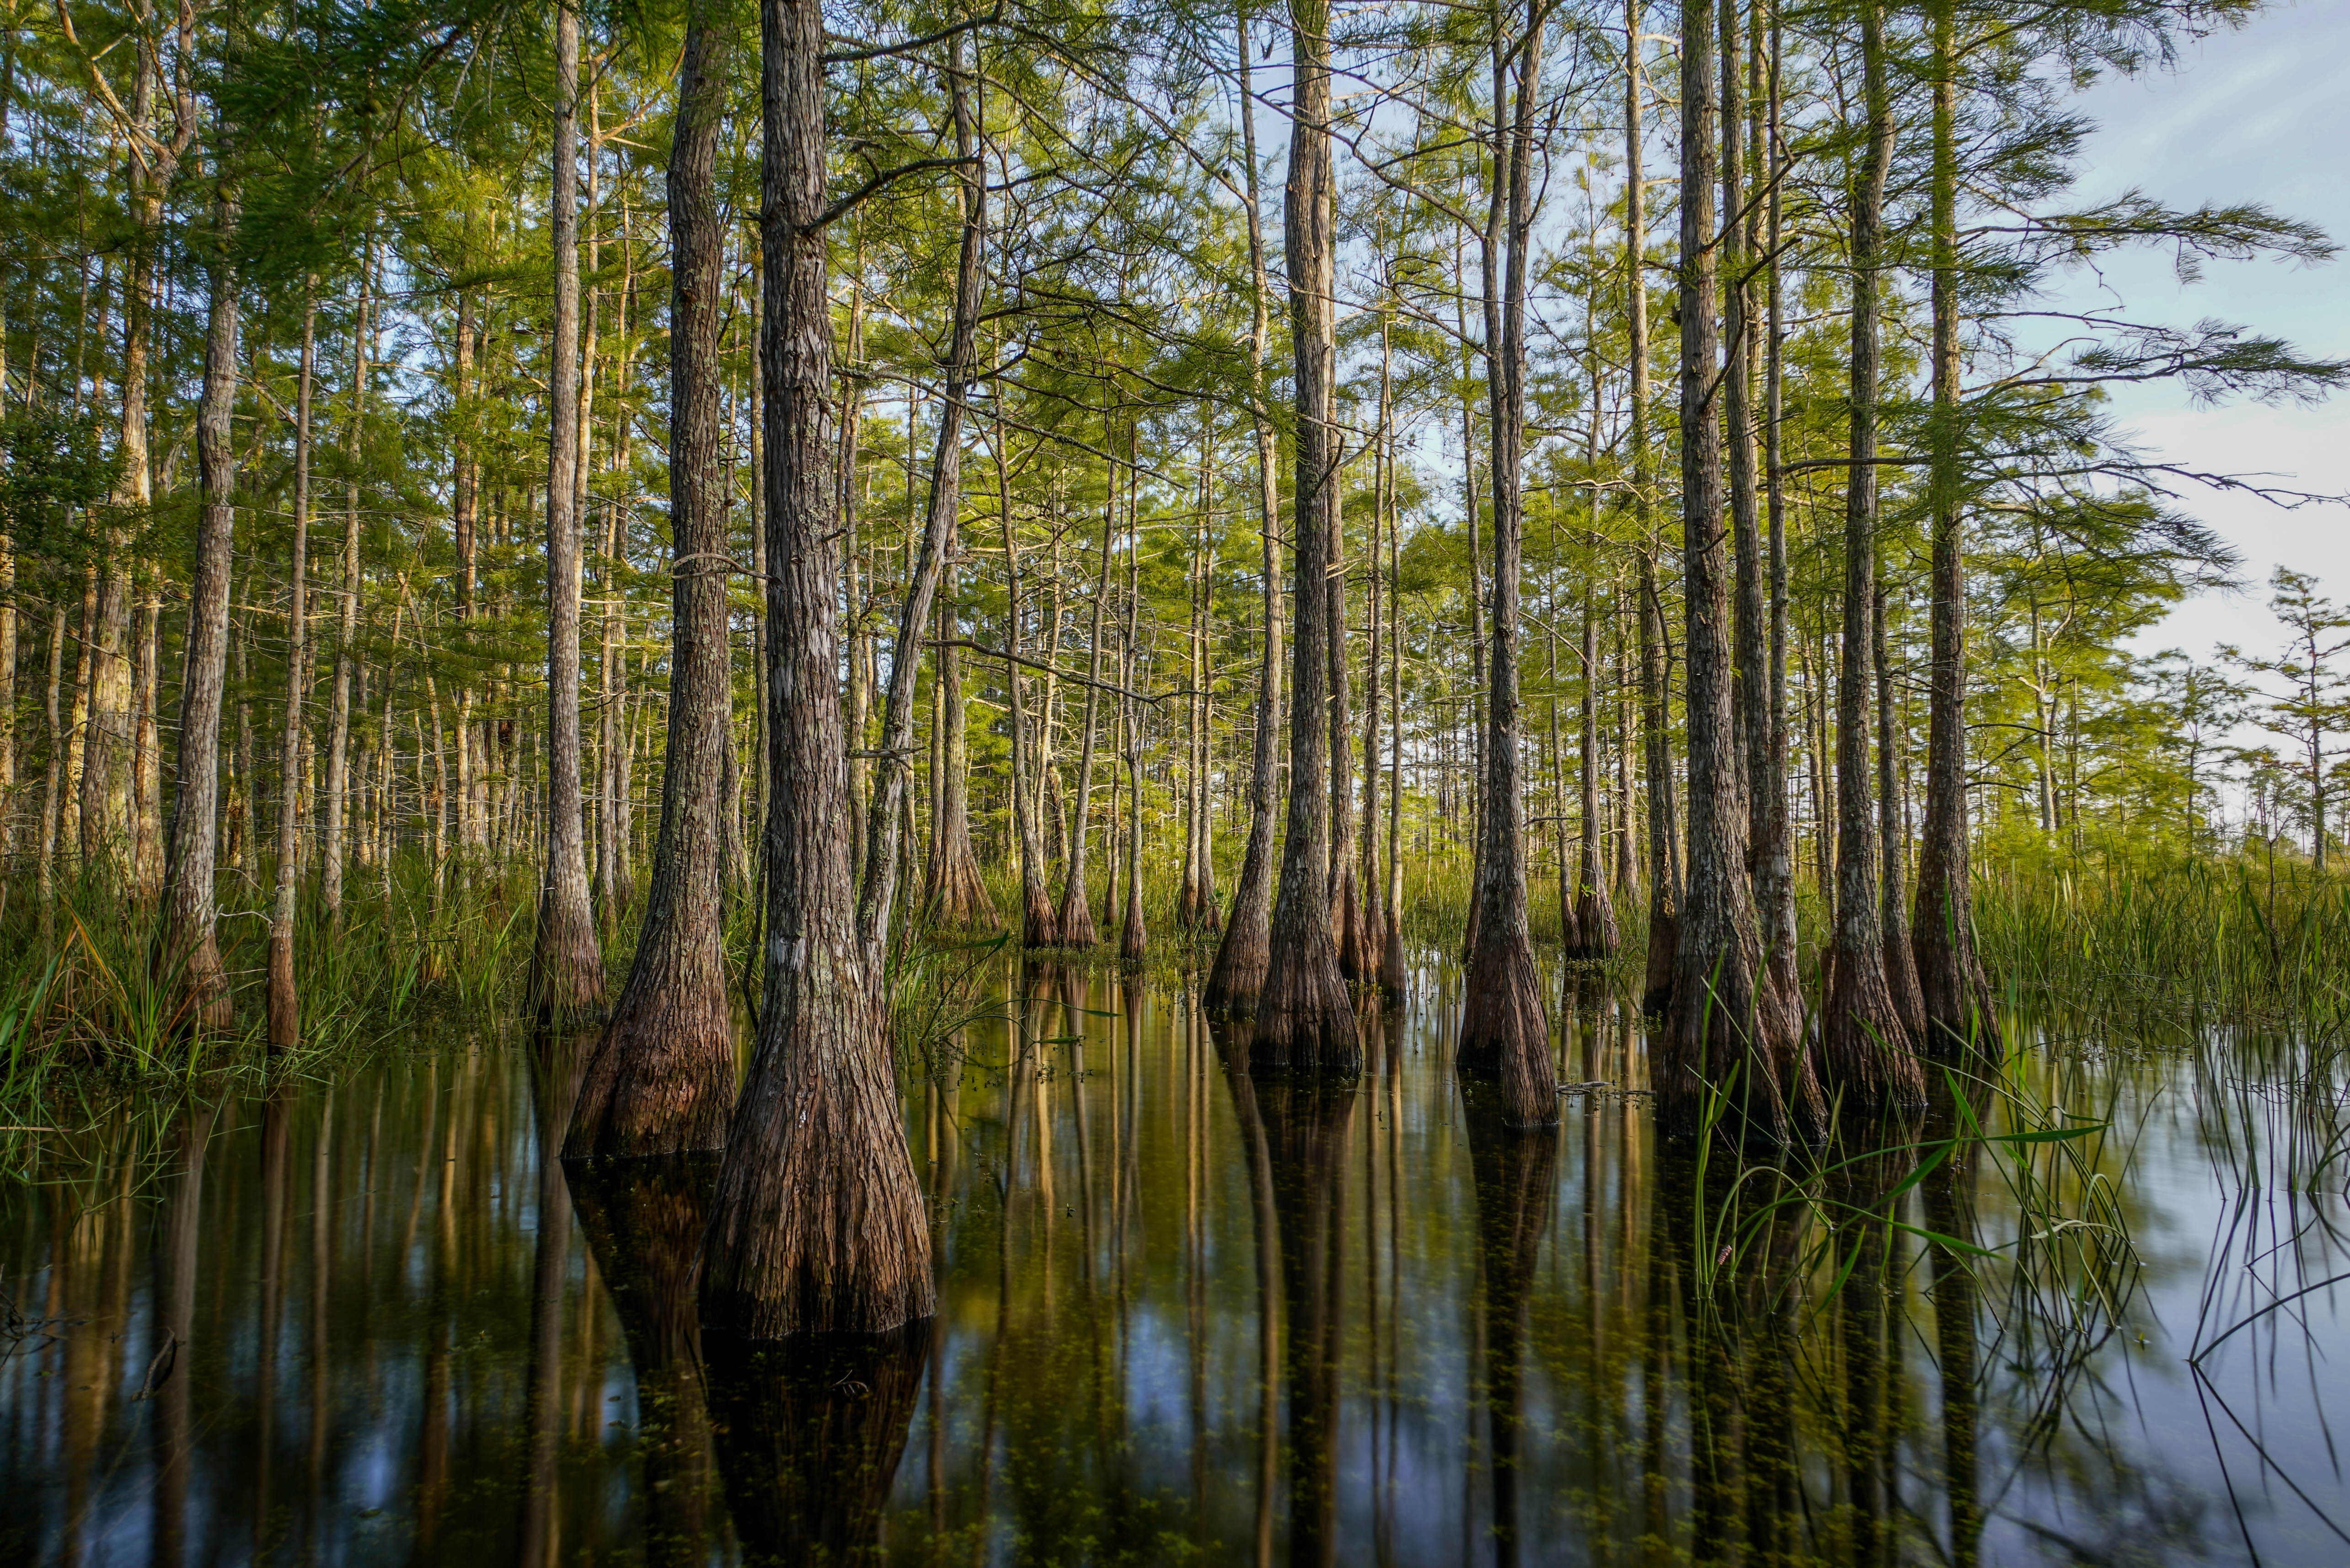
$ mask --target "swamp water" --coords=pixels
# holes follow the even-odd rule
[[[1424,971],[1409,1007],[1366,1022],[1367,1073],[1349,1093],[1231,1076],[1185,992],[1031,968],[906,1100],[910,1142],[935,1204],[940,1314],[907,1334],[775,1357],[698,1342],[691,1287],[703,1172],[589,1179],[541,1158],[576,1067],[513,1038],[417,1047],[258,1098],[213,1098],[50,1137],[0,1194],[0,1563],[795,1562],[1456,1563],[1669,1562],[2305,1563],[2350,1562],[2350,1500],[2327,1411],[2350,1409],[2350,1238],[2343,1233],[2343,1078],[2314,1047],[2210,1033],[2123,1044],[2048,1023],[1973,1102],[1991,1137],[1969,1139],[1959,1104],[1794,1188],[1694,1161],[1655,1138],[1640,1095],[1638,1022],[1596,990],[1565,993],[1562,1127],[1544,1137],[1502,1129],[1450,1072],[1458,975]]]

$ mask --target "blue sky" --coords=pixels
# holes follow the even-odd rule
[[[2350,57],[2350,3],[2307,0],[2272,7],[2243,29],[2187,47],[2175,70],[2099,83],[2084,101],[2099,124],[2080,194],[2098,199],[2135,186],[2173,205],[2250,200],[2315,223],[2350,246],[2350,93],[2344,90],[2342,60]],[[2350,493],[2350,394],[2311,409],[2242,404],[2199,410],[2176,388],[2125,389],[2114,407],[2157,452],[2198,469],[2283,474],[2294,489]],[[2183,505],[2223,534],[2244,556],[2244,594],[2205,596],[2180,607],[2140,641],[2148,650],[2177,646],[2201,659],[2222,639],[2265,649],[2280,639],[2264,604],[2266,576],[2278,563],[2317,574],[2337,602],[2350,601],[2350,508],[2315,505],[2285,512],[2251,498],[2202,493],[2181,496]],[[2313,268],[2267,262],[2210,265],[2201,282],[2181,287],[2166,255],[2141,254],[2106,267],[2103,282],[2137,315],[2184,324],[2210,316],[2273,332],[2312,354],[2350,358],[2350,250],[2341,259]],[[2087,300],[2097,283],[2081,278],[2075,297]]]

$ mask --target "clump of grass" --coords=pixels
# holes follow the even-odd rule
[[[1976,902],[1978,931],[1986,966],[2024,993],[2064,997],[2102,996],[2192,1016],[2215,1015],[2237,1021],[2300,1022],[2340,1010],[2339,954],[2350,949],[2350,881],[2295,861],[2148,857],[2039,865],[2012,860],[1987,868]]]

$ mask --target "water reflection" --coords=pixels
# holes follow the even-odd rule
[[[1638,1013],[1586,970],[1559,979],[1563,1126],[1537,1135],[1506,1129],[1447,1070],[1461,998],[1449,967],[1420,968],[1411,1007],[1363,1013],[1365,1075],[1349,1085],[1248,1077],[1181,985],[1035,964],[1005,972],[1001,1007],[908,1083],[907,1120],[937,1217],[941,1314],[899,1336],[776,1354],[701,1342],[692,1298],[707,1166],[565,1167],[541,1159],[577,1086],[573,1044],[497,1039],[434,1045],[257,1098],[215,1093],[56,1139],[34,1183],[0,1191],[0,1562],[49,1563],[726,1562],[1410,1563],[2314,1562],[2340,1560],[2345,1495],[2326,1411],[2342,1397],[2340,1120],[2334,1062],[2303,1043],[2212,1033],[2118,1048],[2056,1019],[2003,1075],[1822,1179],[1804,1204],[1761,1210],[1730,1163],[1659,1147],[1646,1126]],[[2077,1231],[2043,1236],[2017,1205],[2033,1181],[2083,1215],[2085,1185],[2118,1183],[2144,1267],[2116,1290],[2075,1265],[2104,1243]],[[2013,1098],[2116,1125],[2066,1165],[2051,1146],[1944,1145],[1970,1118],[2013,1118]]]

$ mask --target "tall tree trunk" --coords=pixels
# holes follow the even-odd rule
[[[1119,957],[1121,969],[1130,973],[1139,971],[1147,956],[1148,936],[1141,887],[1142,838],[1139,789],[1141,764],[1141,718],[1133,691],[1142,671],[1139,637],[1141,599],[1139,586],[1139,536],[1133,510],[1130,489],[1128,610],[1120,657],[1120,709],[1124,736],[1129,816],[1125,841],[1125,903],[1121,922]]]
[[[970,770],[966,705],[962,683],[962,649],[956,645],[962,635],[952,541],[942,583],[940,618],[942,640],[938,652],[935,701],[943,711],[941,785],[932,806],[938,856],[931,867],[925,901],[931,919],[952,929],[992,928],[1001,919],[983,880],[971,838],[969,806]]]
[[[868,811],[858,924],[868,973],[881,976],[900,864],[901,834],[911,780],[917,677],[937,591],[961,507],[962,428],[975,352],[985,232],[985,183],[965,62],[967,34],[958,33],[951,42],[948,87],[960,168],[962,215],[950,344],[943,369],[944,391],[922,531],[900,615],[885,708],[879,782]]]
[[[1877,400],[1879,395],[1879,296],[1884,200],[1896,131],[1886,71],[1880,5],[1866,0],[1860,20],[1869,138],[1851,212],[1852,296],[1844,595],[1837,709],[1837,884],[1821,1049],[1823,1072],[1856,1105],[1922,1104],[1923,1079],[1887,977],[1882,935],[1877,824],[1871,793],[1871,637],[1876,576]]]
[[[1788,581],[1783,442],[1784,348],[1781,265],[1783,154],[1780,124],[1782,49],[1778,12],[1773,7],[1763,112],[1763,173],[1769,182],[1764,243],[1768,295],[1764,371],[1764,430],[1770,608],[1768,700],[1769,742],[1750,784],[1766,808],[1756,816],[1764,838],[1752,851],[1767,967],[1783,997],[1799,1000],[1792,813],[1788,798],[1788,763],[1793,740],[1787,709]]]
[[[161,972],[179,970],[176,989],[188,1021],[206,1029],[225,1029],[234,1023],[234,1006],[216,940],[215,867],[218,840],[221,724],[228,649],[237,467],[232,426],[237,387],[240,315],[236,275],[231,256],[240,209],[224,171],[214,202],[209,310],[197,435],[203,498],[190,597],[180,722],[180,784],[172,826],[163,938],[157,955]]]
[[[1103,638],[1116,506],[1114,490],[1105,500],[1100,556],[1089,634],[1088,682],[1079,766],[1068,838],[1069,853],[1058,917],[1061,943],[1071,948],[1091,948],[1098,942],[1087,877],[1090,806],[1099,704]]]
[[[1732,711],[1742,797],[1747,802],[1750,876],[1753,846],[1762,843],[1768,800],[1754,785],[1768,771],[1767,614],[1762,577],[1752,395],[1758,365],[1749,265],[1757,238],[1748,203],[1745,152],[1748,130],[1738,0],[1719,0],[1721,175],[1721,277],[1723,309],[1723,410],[1735,581],[1734,659],[1737,677]]]
[[[1456,1062],[1464,1073],[1498,1079],[1504,1119],[1520,1127],[1551,1123],[1558,1117],[1556,1079],[1540,980],[1534,965],[1528,922],[1518,703],[1518,621],[1523,546],[1522,463],[1525,405],[1525,306],[1536,199],[1532,188],[1534,125],[1541,95],[1542,33],[1549,14],[1542,0],[1528,0],[1524,34],[1507,56],[1498,29],[1493,40],[1494,177],[1496,202],[1506,200],[1506,270],[1498,299],[1489,282],[1485,306],[1493,525],[1492,639],[1477,940],[1469,961]]]
[[[1339,480],[1335,402],[1335,182],[1330,139],[1329,0],[1289,0],[1295,80],[1284,227],[1296,409],[1293,535],[1296,555],[1292,654],[1289,793],[1281,878],[1270,928],[1269,960],[1250,1048],[1251,1067],[1321,1069],[1352,1075],[1361,1069],[1352,1001],[1340,972],[1330,925],[1327,681],[1332,663],[1326,578],[1331,569]]]
[[[1733,1095],[1725,1131],[1762,1141],[1781,1141],[1816,1120],[1817,1101],[1788,1015],[1768,994],[1746,861],[1746,814],[1731,713],[1734,680],[1729,595],[1721,536],[1724,503],[1720,419],[1713,395],[1721,369],[1716,315],[1715,191],[1716,99],[1713,0],[1686,0],[1681,34],[1680,416],[1690,790],[1687,880],[1680,909],[1671,994],[1653,1074],[1665,1126],[1684,1134],[1701,1127],[1711,1085]]]
[[[591,902],[586,854],[579,692],[580,681],[582,535],[579,511],[579,277],[577,230],[577,116],[580,88],[577,11],[560,0],[556,18],[557,91],[550,194],[550,231],[555,278],[549,398],[547,517],[547,680],[546,840],[530,988],[531,1008],[540,1020],[551,1022],[591,1012],[604,1000],[605,976]]]
[[[1330,556],[1325,580],[1328,599],[1326,622],[1330,665],[1328,710],[1331,846],[1329,864],[1331,919],[1341,975],[1352,982],[1366,980],[1374,971],[1377,957],[1363,950],[1357,869],[1358,850],[1355,813],[1350,681],[1347,652],[1347,603],[1343,506],[1343,438],[1334,437],[1331,449],[1332,476]]]
[[[611,1018],[585,1071],[563,1152],[568,1158],[667,1155],[723,1147],[735,1085],[735,1052],[723,952],[723,788],[731,750],[731,649],[727,578],[730,553],[719,402],[721,310],[727,280],[714,178],[731,43],[713,0],[697,0],[688,16],[666,190],[671,242],[670,477],[672,538],[672,652],[660,820],[641,933]]]
[[[1251,829],[1231,910],[1202,995],[1208,1010],[1241,1015],[1253,1013],[1269,966],[1270,918],[1275,813],[1280,790],[1277,750],[1281,731],[1281,555],[1276,519],[1278,505],[1275,442],[1266,399],[1265,361],[1268,349],[1270,286],[1262,222],[1246,12],[1238,22],[1237,80],[1246,168],[1246,214],[1252,273],[1252,321],[1249,350],[1251,413],[1256,453],[1263,611],[1262,648],[1250,785]]]
[[[289,1051],[300,1043],[300,1002],[295,971],[295,928],[298,887],[297,840],[302,719],[309,687],[307,579],[316,355],[316,279],[305,282],[303,337],[296,399],[293,538],[288,560],[287,654],[285,713],[279,743],[281,783],[276,833],[276,867],[266,966],[267,1038],[271,1052]]]
[[[1625,82],[1627,286],[1629,347],[1628,441],[1632,471],[1632,504],[1638,534],[1639,649],[1643,764],[1649,854],[1648,942],[1641,1006],[1651,1013],[1662,1013],[1669,1002],[1677,960],[1681,891],[1679,832],[1670,742],[1668,686],[1669,656],[1656,544],[1649,524],[1650,462],[1648,416],[1649,384],[1641,76],[1642,0],[1626,0],[1627,56]]]
[[[1886,969],[1897,1010],[1913,1043],[1923,1043],[1926,1027],[1923,1002],[1912,950],[1903,877],[1906,826],[1892,670],[1887,645],[1887,589],[1880,574],[1873,597],[1872,652],[1877,698],[1879,851],[1883,868],[1881,915]]]
[[[865,970],[850,874],[847,781],[838,701],[839,618],[834,493],[828,475],[832,345],[822,213],[826,192],[823,10],[816,0],[764,0],[762,227],[765,313],[765,510],[772,575],[767,585],[774,786],[765,834],[765,985],[756,1047],[732,1129],[703,1246],[703,1318],[754,1341],[828,1331],[875,1334],[931,1314],[934,1304],[927,1210],[903,1136],[879,977]]]
[[[1965,701],[1965,595],[1962,506],[1959,471],[1960,434],[1956,206],[1957,169],[1952,3],[1938,0],[1932,10],[1933,72],[1931,200],[1933,420],[1930,425],[1929,490],[1932,535],[1929,752],[1913,940],[1927,1028],[1922,1045],[1937,1053],[1970,1048],[1995,1059],[2002,1046],[1987,982],[1975,946],[1970,887]]]
[[[1402,850],[1403,738],[1401,664],[1407,644],[1400,610],[1400,550],[1399,521],[1391,508],[1388,533],[1388,593],[1390,610],[1388,679],[1390,708],[1395,717],[1390,728],[1389,775],[1388,795],[1388,857],[1381,984],[1391,996],[1401,998],[1406,989],[1406,959],[1402,930],[1403,917]]]
[[[341,544],[338,638],[334,670],[323,822],[320,837],[320,874],[323,902],[337,929],[340,930],[345,857],[345,828],[351,786],[352,685],[357,666],[360,547],[359,463],[362,450],[362,423],[371,348],[369,311],[375,263],[374,241],[370,236],[363,266],[353,339],[354,364],[347,444],[351,471],[346,484],[344,528]]]
[[[994,442],[998,483],[999,515],[1006,563],[1005,681],[1009,701],[1011,815],[1020,864],[1023,909],[1023,947],[1033,949],[1058,945],[1058,923],[1049,897],[1039,825],[1042,795],[1034,738],[1030,731],[1020,661],[1022,651],[1022,584],[1019,550],[1010,507],[1009,455],[1000,426]]]
[[[1598,657],[1596,572],[1586,577],[1584,593],[1580,655],[1583,681],[1580,715],[1579,816],[1582,832],[1579,863],[1576,922],[1586,955],[1602,961],[1614,957],[1621,940],[1608,888],[1600,791],[1601,742],[1598,715],[1601,663]]]
[[[1380,672],[1383,654],[1391,659],[1392,651],[1382,647],[1387,636],[1380,579],[1380,548],[1383,531],[1393,527],[1392,351],[1389,312],[1383,308],[1380,320],[1381,349],[1378,417],[1373,438],[1373,499],[1371,525],[1367,531],[1365,581],[1367,604],[1363,769],[1364,788],[1359,845],[1357,942],[1362,981],[1378,983],[1384,961],[1385,925],[1380,860],[1380,798],[1382,701]]]
[[[155,161],[155,144],[144,133],[152,116],[157,73],[153,51],[141,47],[131,113],[141,131],[127,157],[127,198],[134,225],[126,257],[123,289],[121,405],[116,452],[116,477],[109,501],[102,561],[84,619],[83,679],[76,705],[79,758],[77,812],[78,847],[85,875],[122,877],[132,848],[132,679],[128,649],[133,571],[131,518],[144,515],[153,501],[149,423],[149,359],[156,266],[163,219],[163,193],[176,159]]]

